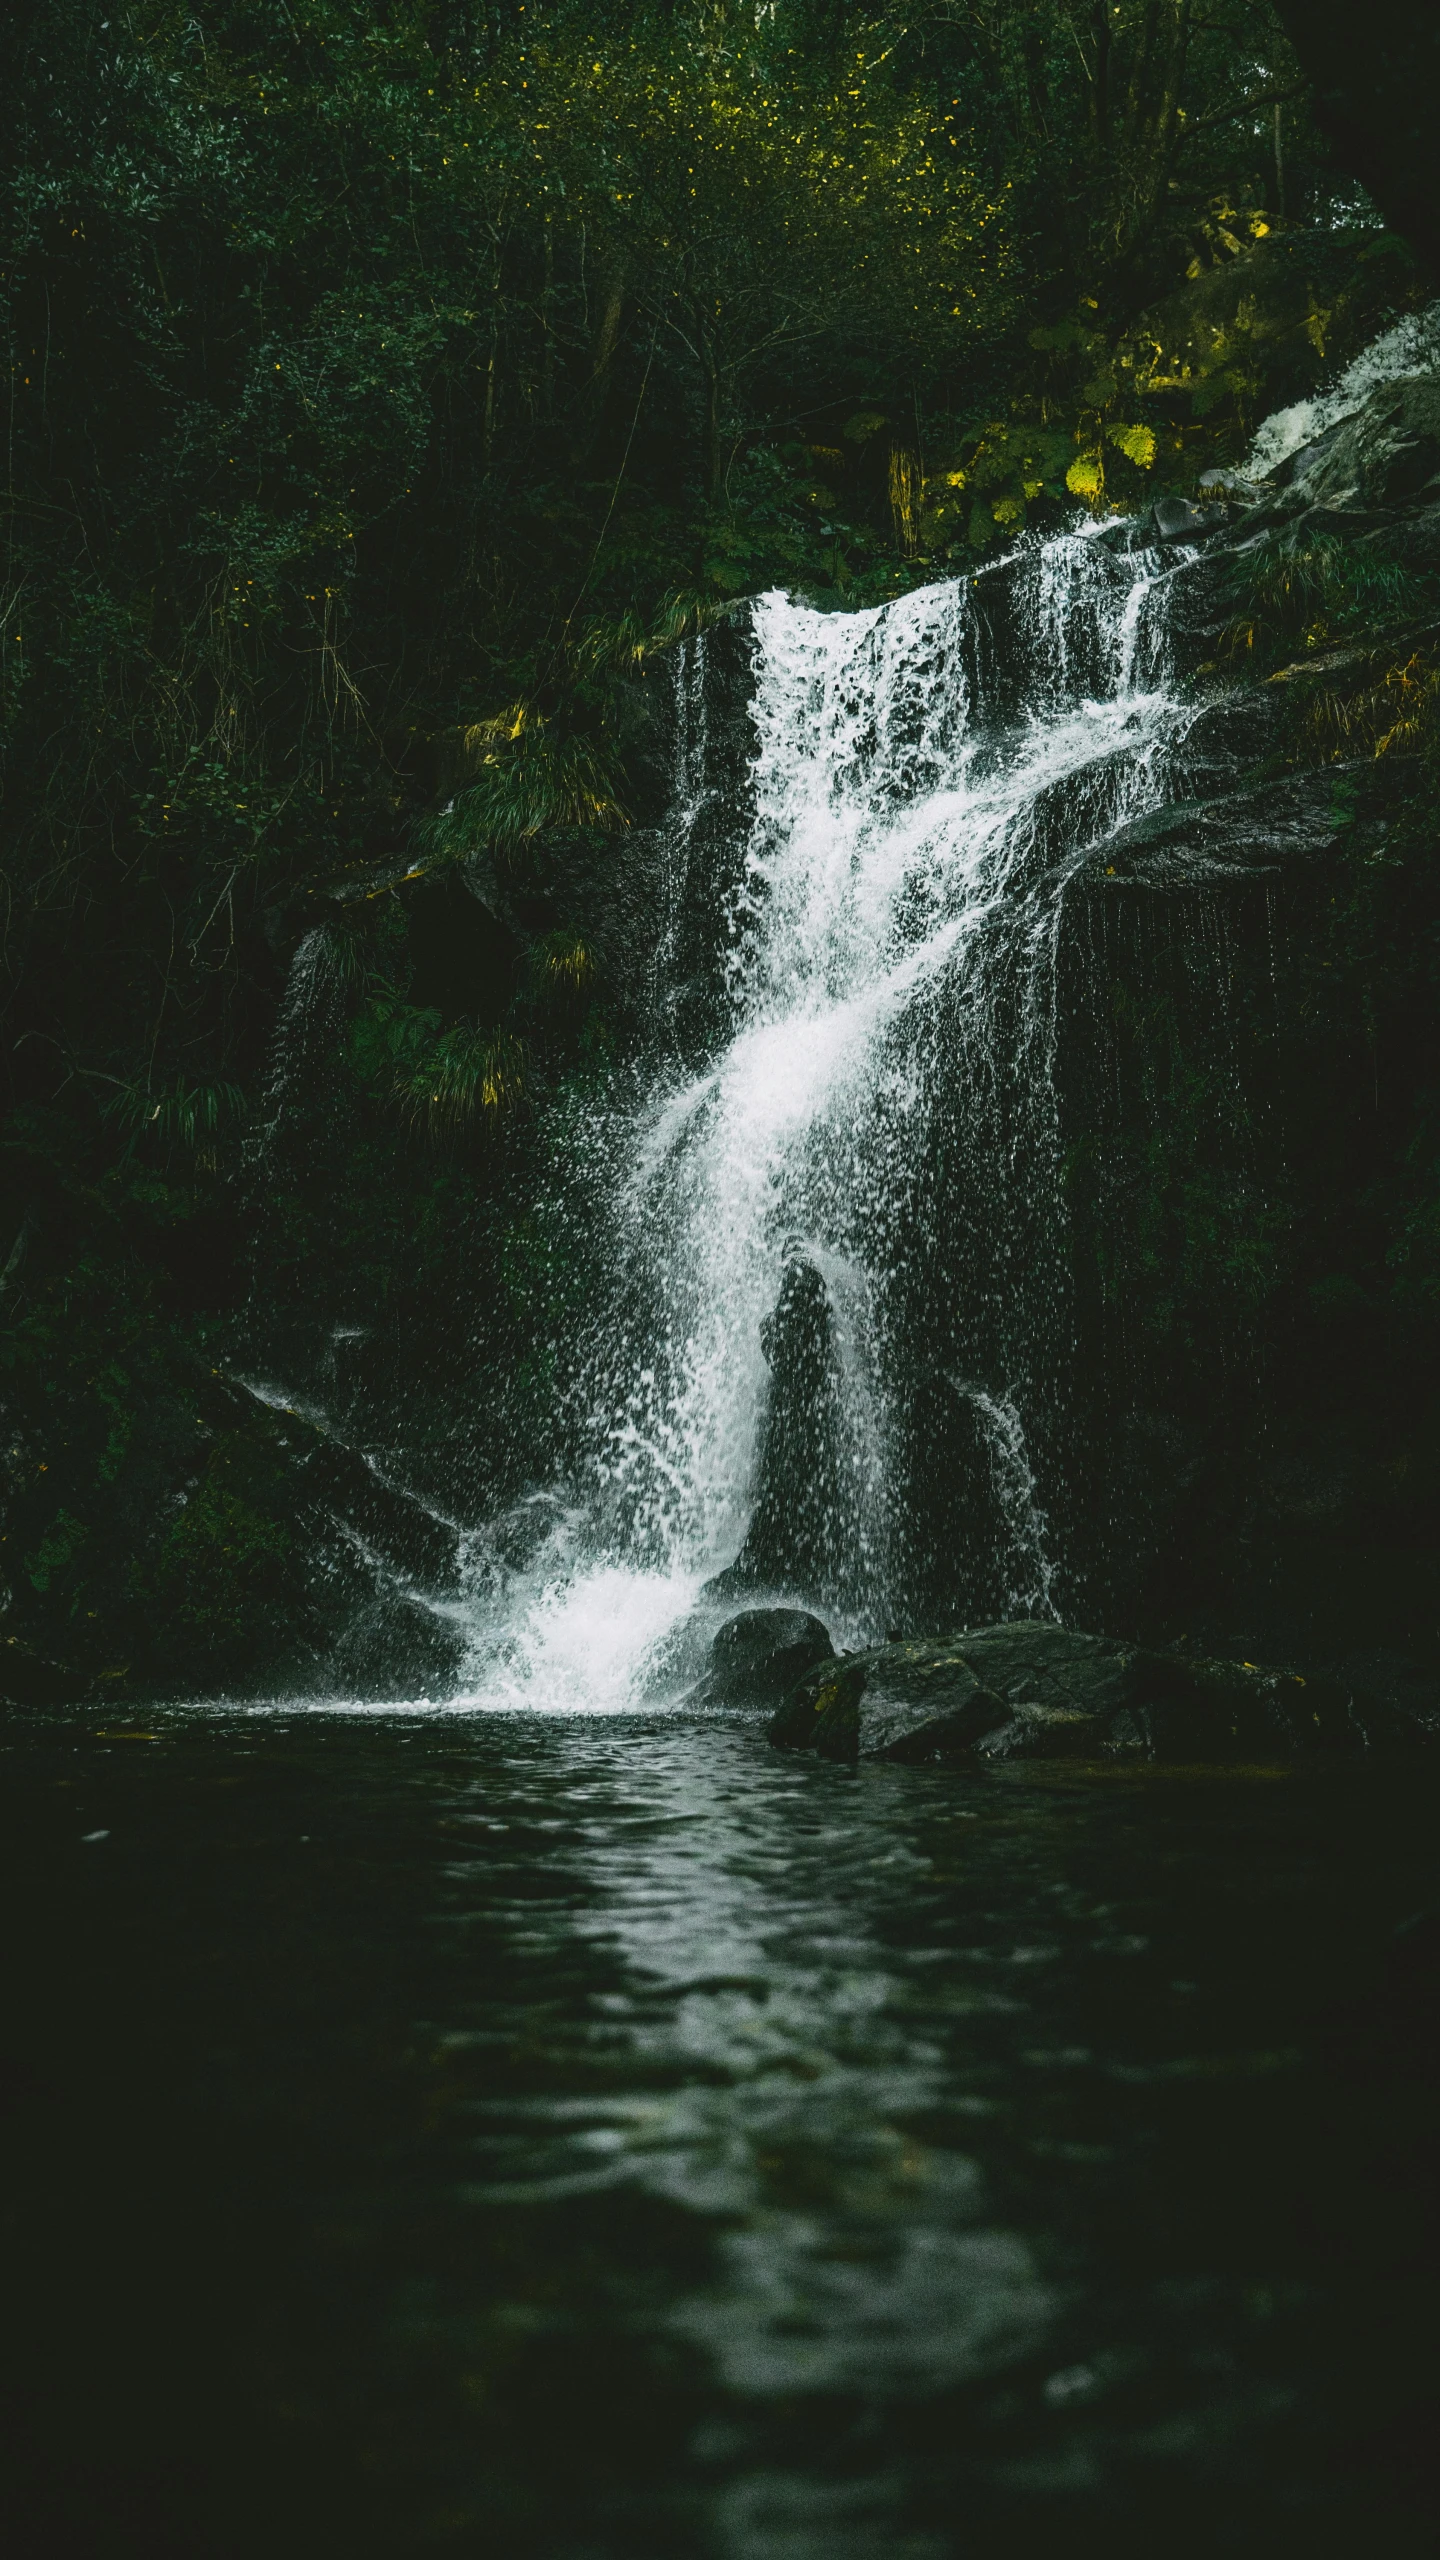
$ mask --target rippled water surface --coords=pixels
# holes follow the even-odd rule
[[[512,2554],[543,2560],[934,2560],[1018,2550],[1427,2550],[1423,2455],[1433,2369],[1432,2090],[1436,1789],[1409,1775],[844,1771],[770,1753],[754,1718],[170,1712],[124,1734],[66,1715],[10,1729],[4,1803],[13,2093],[5,2192],[22,2548],[34,2552]]]

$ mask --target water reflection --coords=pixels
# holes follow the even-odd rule
[[[944,2386],[1034,2345],[1049,2299],[1019,2235],[990,2227],[984,2178],[975,2161],[919,2140],[903,2121],[942,2102],[953,2066],[937,2027],[970,2009],[1014,2006],[993,1991],[928,1979],[919,2002],[907,1974],[928,1948],[886,1950],[884,1914],[917,1903],[932,1879],[933,1861],[894,1835],[889,1790],[870,1806],[839,1772],[816,1796],[811,1772],[755,1760],[753,1726],[746,1733],[742,1784],[717,1794],[715,1778],[734,1752],[734,1733],[649,1737],[644,1761],[631,1767],[623,1813],[604,1802],[573,1826],[563,1857],[590,1887],[574,1933],[620,1957],[628,1988],[595,1996],[611,2050],[618,2035],[644,2073],[677,2080],[665,2097],[619,2091],[601,2108],[568,2098],[504,2107],[476,2145],[494,2166],[476,2201],[517,2204],[631,2181],[694,2212],[742,2220],[720,2238],[714,2282],[671,2314],[675,2331],[703,2346],[731,2388],[760,2394],[833,2389],[889,2393]],[[536,1944],[533,1918],[517,1942]]]
[[[848,1773],[776,1757],[747,1718],[305,1718],[160,1718],[156,1743],[127,1753],[61,1723],[11,1746],[14,1857],[37,1963],[19,2298],[41,2452],[85,2406],[113,2477],[165,2480],[179,2552],[512,2550],[519,2559],[934,2560],[1044,2534],[1165,2535],[1168,2548],[1260,2550],[1301,2522],[1312,2549],[1383,2505],[1408,2549],[1394,2414],[1412,2405],[1428,2323],[1415,2237],[1430,2093],[1415,2077],[1413,2022],[1379,1998],[1393,1929],[1435,1889],[1425,1790],[1248,1776]],[[248,2456],[223,2531],[211,2493]]]

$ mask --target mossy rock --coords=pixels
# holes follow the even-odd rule
[[[769,1728],[772,1745],[846,1762],[1005,1764],[1014,1761],[1146,1759],[1171,1763],[1218,1764],[1423,1748],[1427,1724],[1357,1695],[1342,1683],[1289,1668],[1167,1654],[1042,1622],[1023,1621],[965,1631],[947,1641],[893,1643],[815,1670],[797,1685]]]
[[[981,1735],[1006,1719],[1007,1708],[982,1682],[952,1643],[900,1642],[820,1668],[797,1686],[772,1724],[769,1737],[776,1748],[815,1749],[821,1757],[848,1762],[874,1758],[913,1764],[955,1758],[967,1752]]]
[[[771,1722],[768,1739],[775,1749],[804,1750],[815,1748],[822,1722],[835,1710],[843,1710],[848,1700],[858,1700],[865,1684],[861,1657],[837,1657],[811,1668],[795,1685]]]

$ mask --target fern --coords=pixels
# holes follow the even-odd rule
[[[582,994],[593,980],[595,972],[594,960],[585,942],[572,933],[561,931],[545,937],[537,947],[534,957],[544,983],[550,990],[573,998]]]
[[[103,1116],[117,1123],[127,1133],[126,1156],[143,1146],[170,1161],[177,1155],[189,1156],[200,1169],[214,1171],[221,1132],[242,1120],[248,1106],[243,1089],[230,1081],[190,1085],[179,1075],[169,1085],[156,1090],[133,1082],[118,1089],[102,1105]]]
[[[620,800],[618,766],[604,748],[590,739],[555,737],[547,717],[522,701],[463,732],[461,747],[476,777],[419,832],[422,848],[440,859],[462,859],[485,850],[512,851],[550,830],[579,827],[615,831],[630,823]]]
[[[433,1136],[452,1135],[511,1109],[523,1093],[526,1079],[524,1053],[519,1043],[507,1034],[483,1032],[470,1025],[461,1025],[441,1035],[418,1061],[400,1070],[394,1081],[393,1094],[412,1122],[425,1122]]]

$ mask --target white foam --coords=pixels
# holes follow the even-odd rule
[[[1422,312],[1408,315],[1362,350],[1328,391],[1273,413],[1261,425],[1242,468],[1248,478],[1265,479],[1293,455],[1357,412],[1378,388],[1391,381],[1435,371],[1440,364],[1440,305],[1439,301]]]
[[[658,1647],[698,1598],[699,1575],[634,1569],[615,1562],[599,1562],[548,1582],[542,1573],[483,1663],[477,1685],[462,1692],[454,1704],[517,1711],[540,1709],[612,1714],[632,1709]]]

